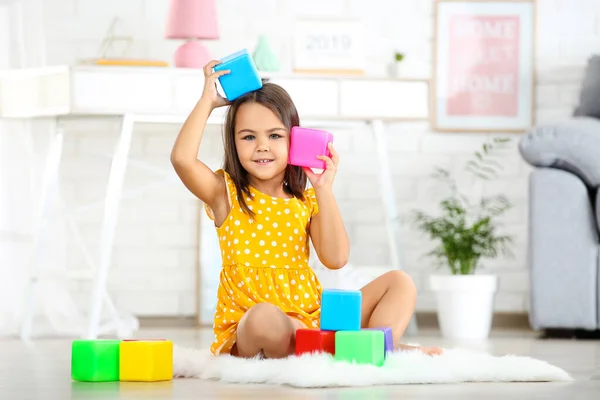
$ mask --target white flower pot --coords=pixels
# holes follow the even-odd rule
[[[437,299],[437,314],[440,327],[443,336],[450,339],[483,339],[488,337],[491,328],[494,306],[494,300],[497,287],[497,277],[493,275],[430,275],[430,286]]]
[[[403,66],[403,62],[396,62],[394,66],[394,74],[396,78],[401,79],[403,76],[403,72],[404,68]]]

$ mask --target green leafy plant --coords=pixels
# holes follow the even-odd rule
[[[404,54],[400,52],[396,52],[394,55],[395,61],[397,62],[401,62],[404,58]]]
[[[440,182],[447,185],[450,190],[450,194],[439,202],[440,215],[434,216],[418,210],[413,210],[410,218],[417,228],[426,233],[433,240],[437,242],[437,246],[426,255],[436,257],[440,263],[449,267],[452,274],[457,275],[466,275],[475,273],[482,258],[496,258],[500,252],[506,255],[511,255],[509,246],[512,241],[510,236],[502,235],[497,232],[497,218],[513,206],[504,195],[484,196],[477,202],[472,202],[464,195],[459,192],[456,182],[449,171],[437,167],[433,176]],[[490,180],[496,177],[498,172],[502,167],[498,160],[498,150],[511,140],[505,138],[494,138],[491,142],[485,143],[480,151],[476,151],[473,158],[466,163],[465,169],[478,179]]]

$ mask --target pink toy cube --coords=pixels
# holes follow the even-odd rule
[[[298,127],[292,127],[291,134],[289,158],[288,163],[292,165],[321,169],[326,169],[326,163],[322,160],[315,158],[318,156],[331,156],[328,147],[328,143],[333,141],[333,136],[330,132],[314,129]]]

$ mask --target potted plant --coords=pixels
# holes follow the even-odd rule
[[[426,255],[433,256],[450,274],[435,274],[430,276],[430,285],[437,298],[437,315],[442,333],[445,337],[457,339],[467,339],[484,338],[489,335],[493,313],[495,293],[497,288],[497,276],[488,274],[475,274],[481,267],[482,259],[496,257],[501,253],[510,255],[509,245],[513,239],[498,232],[498,218],[512,206],[504,195],[483,196],[475,202],[459,192],[456,181],[447,170],[437,168],[434,176],[449,188],[449,194],[440,201],[438,215],[431,215],[419,210],[412,210],[411,219],[418,229],[424,232],[436,243],[436,247]],[[510,140],[503,138],[495,138],[491,142],[485,143],[480,151],[475,152],[474,158],[466,163],[466,169],[476,179],[488,180],[494,178],[501,166],[495,157],[499,148]]]

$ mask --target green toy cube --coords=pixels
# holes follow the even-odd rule
[[[384,332],[380,330],[361,330],[357,331],[337,331],[335,335],[335,359],[341,361],[354,362],[358,364],[372,364],[376,366],[382,366],[385,361],[385,355]]]
[[[120,340],[77,340],[72,342],[71,373],[72,379],[78,381],[96,382],[111,381],[119,381]]]

